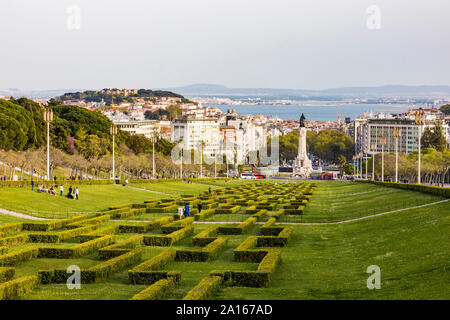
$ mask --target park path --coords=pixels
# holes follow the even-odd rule
[[[21,218],[32,220],[37,220],[41,221],[46,220],[52,220],[50,219],[36,217],[24,214],[0,208],[0,214],[3,214],[12,216],[16,217]]]
[[[130,186],[126,186],[126,188],[129,188],[138,190],[145,191],[153,193],[165,195],[172,196],[177,196],[175,195],[166,193],[158,191],[150,190],[142,188],[134,187]],[[123,187],[123,186],[119,184],[115,184],[115,185]]]
[[[371,218],[388,214],[404,211],[420,208],[426,207],[443,203],[450,201],[450,199],[446,199],[439,201],[430,203],[416,206],[389,211],[358,218],[351,219],[334,222],[323,222],[309,223],[287,222],[281,222],[275,224],[286,225],[331,225],[347,223]],[[54,219],[49,219],[37,217],[15,212],[0,208],[0,214],[4,214],[26,219],[33,220],[52,220]],[[234,221],[236,222],[229,221],[225,222],[217,221],[195,221],[194,224],[238,224],[243,221]],[[114,220],[121,222],[149,222],[152,220]],[[258,222],[255,224],[264,224],[264,222]]]

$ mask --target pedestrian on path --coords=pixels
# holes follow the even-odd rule
[[[63,195],[64,190],[63,185],[60,185],[60,189],[59,187],[60,191],[60,196],[64,196]]]
[[[185,211],[185,217],[189,217],[190,215],[190,208],[189,204],[186,204],[184,209]]]
[[[202,209],[202,203],[200,203],[202,202],[198,203],[197,207],[198,209],[198,213],[201,213]]]
[[[76,187],[74,193],[76,197],[76,200],[80,199],[79,198],[79,192],[78,187]]]
[[[34,180],[31,180],[31,183],[32,191],[34,191]]]

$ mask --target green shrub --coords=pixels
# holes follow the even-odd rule
[[[223,278],[218,276],[207,276],[201,280],[199,284],[189,291],[187,295],[182,300],[205,300],[211,297],[215,292],[219,290],[221,285],[223,281]]]
[[[106,214],[107,215],[103,215],[85,220],[68,224],[65,227],[69,229],[73,229],[81,227],[87,225],[94,225],[101,224],[105,223],[109,221],[111,217],[110,215]]]
[[[38,251],[38,257],[66,259],[76,257],[82,256],[114,243],[114,235],[107,235],[102,237],[98,238],[79,244],[67,248],[47,247],[40,247]]]
[[[258,220],[256,221],[261,221],[267,214],[267,210],[265,209],[263,209],[261,210],[251,216],[254,217]]]
[[[241,210],[241,206],[235,205],[237,206],[233,206],[227,207],[226,206],[217,208],[215,210],[215,214],[233,214],[237,213]]]
[[[0,266],[12,266],[23,262],[28,261],[38,256],[39,250],[37,247],[31,247],[33,248],[29,248],[5,254],[0,256]]]
[[[216,236],[219,232],[219,227],[217,226],[212,226],[207,229],[201,232],[193,237],[193,245],[196,246],[205,246],[216,239]]]
[[[113,226],[102,227],[104,228],[95,229],[92,231],[85,234],[82,234],[78,237],[80,238],[80,242],[85,242],[101,237],[105,235],[112,235],[117,233],[119,229],[119,225],[111,225]],[[82,227],[87,229],[93,227],[95,228],[97,226],[89,226],[85,227]],[[79,230],[77,229],[73,229],[72,231]]]
[[[214,209],[203,209],[201,212],[194,215],[195,221],[202,221],[213,215],[215,211]]]
[[[21,231],[23,227],[23,223],[8,223],[10,224],[6,224],[0,225],[0,234],[4,233],[5,234],[16,232],[20,232]]]
[[[6,237],[4,238],[0,238],[0,246],[13,246],[25,243],[29,241],[29,239],[28,234],[24,233],[18,235]]]
[[[8,247],[4,246],[0,246],[0,255],[6,254],[8,251]]]
[[[166,224],[162,226],[161,227],[161,231],[165,234],[169,234],[181,229],[187,226],[192,225],[195,219],[194,217],[188,217],[177,221]]]
[[[14,277],[15,271],[15,269],[11,267],[0,267],[0,283],[2,283],[10,280]]]
[[[121,255],[125,253],[129,252],[139,246],[143,243],[143,235],[137,235],[118,243],[99,249],[99,255],[100,259],[104,260],[108,260]]]
[[[130,225],[124,225],[120,224],[119,227],[119,232],[128,233],[145,233],[151,230],[154,230],[160,228],[160,227],[173,221],[174,220],[172,216],[166,216],[168,217],[163,217],[149,222]]]
[[[201,249],[194,249],[190,250],[186,249],[182,250],[176,250],[176,256],[175,261],[182,262],[205,262],[209,261],[214,260],[217,255],[222,251],[226,249],[228,239],[224,237],[219,237]]]
[[[136,249],[131,251],[113,258],[93,267],[89,268],[88,271],[95,272],[96,279],[104,279],[108,278],[111,274],[119,272],[123,270],[129,266],[134,264],[140,261],[142,256],[142,250]]]
[[[175,243],[187,237],[192,234],[193,234],[193,230],[194,230],[192,226],[188,226],[171,233],[167,235],[158,235],[144,236],[144,244],[148,246],[170,246]]]
[[[222,234],[229,235],[233,235],[242,234],[249,230],[252,226],[253,227],[257,220],[257,218],[255,217],[251,217],[249,218],[238,225],[236,226],[231,226],[219,227],[219,232]]]
[[[130,300],[158,300],[162,298],[173,288],[175,284],[173,278],[168,278],[170,279],[162,279],[157,281],[147,288],[140,292],[134,295]]]
[[[8,300],[20,296],[22,296],[31,291],[39,284],[39,280],[38,276],[27,276],[19,278],[0,284],[0,300]]]

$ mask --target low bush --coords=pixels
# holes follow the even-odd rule
[[[15,269],[11,267],[0,267],[0,283],[2,283],[10,280],[14,277],[15,271]]]
[[[254,217],[258,220],[256,221],[261,221],[267,214],[267,210],[265,209],[263,209],[261,210],[251,216]]]
[[[220,207],[215,209],[215,214],[233,214],[237,213],[241,210],[241,206],[235,205],[237,206],[224,207]]]
[[[165,234],[169,234],[179,230],[187,226],[192,225],[195,219],[194,217],[188,217],[177,221],[166,224],[162,226],[161,227],[161,231]]]
[[[184,262],[205,262],[210,261],[215,259],[218,254],[222,251],[226,249],[228,239],[224,237],[219,237],[201,249],[194,249],[190,250],[186,249],[182,250],[176,250],[176,256],[175,261]]]
[[[0,255],[6,254],[8,251],[8,247],[4,246],[0,246]]]
[[[29,239],[28,234],[24,233],[13,236],[5,237],[4,238],[0,238],[0,246],[13,246],[21,244],[28,242]]]
[[[128,225],[124,225],[120,224],[119,227],[119,232],[126,233],[145,233],[151,230],[153,230],[157,229],[166,224],[170,223],[175,219],[171,216],[167,216],[149,222],[136,224]]]
[[[38,276],[27,276],[8,281],[0,284],[0,300],[7,300],[12,299],[19,296],[22,296],[31,291],[39,284],[39,280]]]
[[[122,271],[129,266],[134,264],[140,261],[142,256],[142,250],[136,249],[115,257],[100,264],[88,269],[91,272],[95,272],[95,280],[108,278],[111,274],[116,273]]]
[[[172,249],[167,249],[156,256],[142,263],[130,270],[128,272],[129,279],[132,284],[150,284],[161,279],[172,277],[179,281],[182,273],[170,271],[163,271],[162,269],[171,263],[174,262],[176,254],[176,250]]]
[[[181,229],[166,235],[158,235],[144,236],[144,244],[148,246],[170,246],[175,243],[187,237],[192,234],[193,234],[193,230],[194,230],[192,226],[188,226]]]
[[[93,231],[83,234],[79,235],[80,242],[85,242],[101,237],[105,235],[113,235],[117,233],[119,229],[119,225],[110,225],[112,226],[102,227],[104,228],[94,229]],[[93,226],[86,226],[88,227],[82,227],[84,228],[88,228]],[[70,231],[74,231],[79,229],[74,229]]]
[[[103,215],[88,219],[72,223],[66,225],[65,227],[69,229],[73,229],[88,225],[96,225],[105,223],[110,221],[111,216],[107,214],[105,215]]]
[[[147,288],[140,292],[134,295],[130,300],[158,300],[164,297],[175,285],[174,279],[173,278],[170,278],[166,279],[162,279],[157,281]]]
[[[29,248],[5,254],[0,256],[0,266],[11,266],[27,261],[29,261],[34,258],[38,257],[39,249],[40,248],[34,247],[30,248]]]
[[[0,234],[6,234],[10,233],[19,232],[21,231],[23,227],[23,223],[8,223],[10,224],[6,224],[0,225]]]
[[[114,235],[108,235],[98,238],[79,244],[67,248],[45,247],[40,247],[38,251],[38,257],[66,259],[76,257],[82,256],[95,251],[103,247],[110,245],[114,242]]]
[[[194,215],[195,221],[201,221],[205,220],[209,217],[213,215],[215,211],[214,209],[203,209],[201,212]]]
[[[216,239],[216,236],[219,232],[219,227],[217,226],[212,226],[207,229],[201,232],[193,237],[193,245],[196,246],[205,246]]]
[[[223,278],[219,276],[207,276],[201,280],[199,284],[189,291],[187,295],[182,300],[205,300],[211,297],[215,292],[219,290],[223,281]]]
[[[230,235],[235,235],[242,234],[248,231],[257,222],[257,218],[255,217],[251,217],[249,218],[238,225],[236,226],[229,226],[219,227],[219,231],[221,234]]]
[[[143,235],[137,235],[118,243],[102,248],[98,251],[100,259],[104,260],[108,260],[126,253],[129,252],[143,244]]]

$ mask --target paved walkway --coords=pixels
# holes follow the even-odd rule
[[[52,220],[50,219],[49,219],[37,217],[32,216],[16,212],[15,212],[0,208],[0,214],[3,214],[12,216],[16,217],[21,218],[32,220],[40,220],[38,221],[47,220]]]
[[[126,188],[130,188],[138,190],[145,191],[158,194],[166,195],[171,196],[175,196],[175,195],[162,192],[158,191],[150,190],[142,188],[134,187],[130,186],[126,186]],[[115,184],[115,185],[123,187],[121,184]]]
[[[285,222],[275,223],[281,225],[331,225],[347,223],[362,220],[384,215],[388,214],[420,208],[426,207],[443,203],[450,201],[449,199],[439,201],[421,205],[384,212],[363,217],[351,219],[335,222],[327,222],[307,223]],[[26,219],[33,220],[54,220],[50,219],[36,217],[3,209],[0,208],[0,214],[4,214]],[[195,221],[194,224],[238,224],[243,221],[228,221],[224,222],[220,221]],[[153,220],[115,220],[113,221],[126,222],[149,222]],[[258,222],[255,224],[264,224],[264,222]]]

